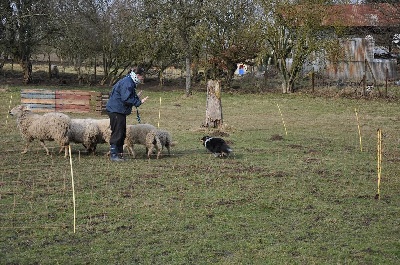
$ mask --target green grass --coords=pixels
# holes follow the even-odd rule
[[[313,97],[306,94],[248,94],[222,93],[225,138],[235,150],[233,157],[225,159],[216,159],[205,151],[199,140],[203,135],[216,133],[200,127],[205,119],[205,91],[195,91],[193,96],[186,98],[183,91],[161,92],[144,91],[151,98],[140,108],[141,120],[169,130],[177,144],[172,150],[173,155],[151,160],[146,160],[144,147],[138,147],[139,157],[122,164],[111,164],[103,154],[109,149],[106,145],[99,145],[97,156],[85,156],[82,145],[71,145],[76,197],[76,233],[73,233],[73,212],[70,161],[59,154],[57,146],[51,142],[52,156],[47,156],[38,143],[34,141],[28,154],[19,154],[24,145],[12,117],[6,117],[12,95],[12,107],[19,102],[19,87],[12,87],[0,94],[0,140],[1,148],[0,171],[0,264],[372,264],[399,264],[400,260],[400,205],[400,170],[399,104],[395,101]],[[381,200],[374,199],[377,192],[376,145],[378,127],[383,131],[383,150]],[[363,153],[360,148],[355,109],[358,109],[362,135]],[[102,118],[106,117],[91,113],[70,116]],[[135,114],[128,117],[129,123],[136,123]],[[160,96],[162,100],[160,121],[158,120]]]

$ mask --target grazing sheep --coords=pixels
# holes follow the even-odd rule
[[[56,141],[61,147],[65,148],[65,157],[68,156],[66,147],[69,143],[68,132],[70,128],[70,117],[62,113],[53,112],[42,115],[32,113],[26,106],[20,105],[15,107],[10,111],[10,115],[17,117],[17,126],[20,130],[21,135],[25,139],[26,143],[24,151],[21,153],[27,153],[29,145],[34,139],[38,139],[48,155],[49,155],[49,151],[44,142],[45,141]]]
[[[168,151],[168,155],[170,155],[170,147],[174,146],[175,144],[175,142],[172,142],[172,138],[169,132],[165,130],[157,130],[157,136],[159,139],[162,147],[161,150],[163,150],[165,146],[166,147]]]
[[[97,147],[97,144],[109,143],[111,135],[111,132],[109,119],[97,119],[88,118],[84,119],[71,119],[71,130],[69,134],[70,141],[76,143],[82,143],[86,149],[88,153],[94,153]]]
[[[71,119],[70,128],[68,133],[68,137],[70,142],[78,143],[82,143],[86,149],[88,153],[94,153],[96,149],[100,133],[100,129],[93,119]],[[60,152],[63,150],[61,148]]]
[[[138,144],[146,146],[147,155],[148,159],[152,153],[154,148],[157,150],[157,157],[158,159],[162,148],[160,141],[157,136],[157,129],[153,125],[147,124],[138,124],[136,125],[128,125],[126,131],[126,139],[125,137],[124,147],[127,147],[133,157],[135,157],[135,153],[133,148],[135,144]]]
[[[108,119],[87,119],[90,121],[94,123],[98,126],[99,132],[98,136],[97,137],[97,143],[99,144],[103,143],[107,143],[109,144],[111,136],[110,120]]]
[[[157,159],[158,159],[161,153],[162,147],[161,143],[158,137],[157,136],[157,131],[155,130],[153,130],[148,133],[147,132],[145,143],[148,159],[153,152],[154,148],[157,153]]]

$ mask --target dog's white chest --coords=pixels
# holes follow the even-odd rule
[[[205,140],[204,145],[206,148],[207,146],[208,141],[209,141],[213,138],[209,138]]]

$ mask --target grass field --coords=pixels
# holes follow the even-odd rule
[[[0,92],[0,236],[0,264],[364,264],[400,264],[400,110],[398,101],[314,97],[306,94],[283,95],[279,93],[255,94],[223,93],[224,137],[234,150],[234,155],[226,159],[216,159],[202,147],[199,139],[205,134],[218,135],[216,131],[209,131],[201,127],[205,119],[206,95],[204,91],[195,91],[192,97],[185,97],[183,91],[158,92],[146,91],[151,99],[139,108],[142,120],[170,131],[177,144],[172,150],[172,156],[165,155],[160,159],[146,160],[144,147],[138,147],[139,157],[123,163],[111,163],[104,155],[109,146],[100,145],[96,156],[86,156],[81,145],[71,144],[76,208],[76,230],[74,234],[74,215],[70,161],[57,153],[58,147],[51,142],[52,155],[47,157],[38,142],[34,142],[27,154],[21,154],[23,143],[14,119],[6,114],[10,107],[19,104],[20,87],[10,87]],[[377,192],[377,128],[382,129],[382,179],[380,189],[380,199],[374,199]],[[92,114],[70,114],[71,117],[106,117]],[[361,150],[355,108],[357,108],[362,142]],[[128,117],[129,123],[136,123],[135,115]]]

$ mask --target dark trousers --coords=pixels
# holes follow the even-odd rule
[[[120,152],[122,152],[122,149],[126,135],[126,115],[118,113],[112,113],[108,112],[108,115],[110,119],[111,135],[110,141],[110,145],[116,145]]]

